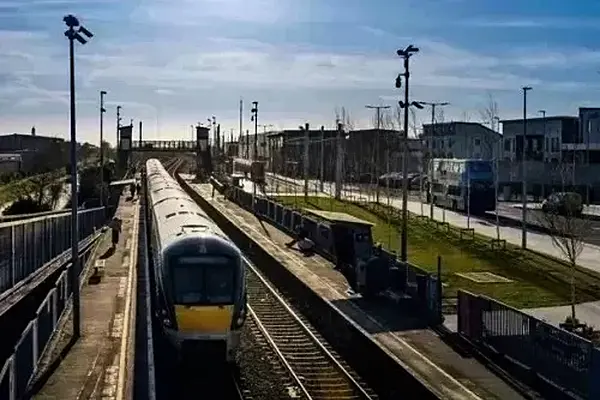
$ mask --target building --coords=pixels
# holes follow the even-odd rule
[[[304,155],[305,130],[286,130],[270,134],[269,138],[268,153],[275,171],[289,175],[303,176],[304,164],[308,162],[309,176],[313,178],[320,176],[321,160],[323,164],[324,178],[328,180],[334,180],[335,166],[337,155],[337,130],[309,130],[309,155],[308,160]],[[348,132],[343,134],[342,146],[344,153],[344,172],[346,176],[358,177],[366,175],[375,176],[381,175],[388,171],[393,172],[401,172],[402,162],[402,136],[400,131],[367,129]],[[420,169],[421,155],[421,144],[419,139],[409,139],[409,172],[416,172]]]
[[[501,135],[497,132],[479,123],[471,122],[446,122],[448,123],[426,124],[423,125],[423,130],[422,137],[424,144],[425,154],[428,154],[430,147],[433,158],[456,158],[463,159],[472,158],[488,160],[494,159],[498,151],[501,139]]]
[[[246,135],[242,135],[237,142],[238,146],[237,152],[238,156],[243,158],[254,159],[254,146],[255,140],[257,143],[257,151],[258,159],[264,161],[268,161],[270,157],[269,154],[268,141],[268,137],[273,132],[268,132],[258,133],[255,138],[255,135],[247,132],[246,131]]]
[[[570,145],[582,142],[579,130],[579,118],[572,116],[552,116],[543,118],[528,118],[526,124],[526,160],[548,163],[557,163],[563,159],[572,157],[574,151],[569,149]],[[502,120],[503,130],[503,136],[502,157],[505,161],[518,162],[523,159],[524,127],[524,119]]]
[[[46,170],[64,167],[66,161],[63,156],[66,154],[65,149],[65,139],[35,135],[35,130],[32,129],[32,134],[12,134],[0,135],[0,153],[18,154],[21,158],[20,168],[22,172],[29,173],[33,173],[39,170]]]

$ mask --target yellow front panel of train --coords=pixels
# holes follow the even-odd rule
[[[223,306],[191,306],[175,305],[175,313],[177,321],[177,325],[180,332],[185,333],[221,333],[229,331],[232,323],[233,305]]]

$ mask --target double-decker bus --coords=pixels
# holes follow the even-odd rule
[[[434,204],[460,211],[468,211],[475,214],[495,210],[496,200],[494,169],[492,161],[473,159],[433,159],[433,175],[431,185],[432,200]]]

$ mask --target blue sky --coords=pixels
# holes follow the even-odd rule
[[[392,86],[401,64],[394,51],[411,43],[422,49],[412,60],[411,95],[415,100],[451,102],[445,110],[444,120],[468,118],[478,122],[491,93],[497,102],[501,119],[520,116],[522,100],[519,88],[526,84],[535,88],[529,95],[530,116],[544,108],[549,115],[575,114],[579,106],[600,105],[600,2],[589,0],[505,0],[501,2],[486,0],[81,0],[0,0],[0,133],[28,132],[33,124],[40,134],[68,136],[68,48],[61,17],[72,12],[96,35],[87,45],[77,47],[78,136],[87,141],[97,141],[99,90],[108,90],[105,129],[108,140],[114,140],[115,105],[122,104],[124,120],[144,120],[146,138],[190,138],[190,125],[215,115],[227,133],[233,127],[237,135],[239,99],[260,101],[259,123],[291,128],[307,122],[314,126],[334,124],[336,107],[346,107],[357,127],[371,126],[371,113],[364,104],[396,104],[399,94]],[[417,113],[418,122],[430,120],[428,110]],[[248,106],[244,114],[244,127],[250,128]]]

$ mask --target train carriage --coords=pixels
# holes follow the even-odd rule
[[[239,344],[240,334],[246,315],[245,262],[240,251],[167,172],[158,160],[152,159],[146,162],[148,208],[151,221],[151,239],[155,276],[155,292],[158,316],[164,332],[171,342],[179,349],[191,347],[209,350],[223,351],[226,359],[232,362]]]

